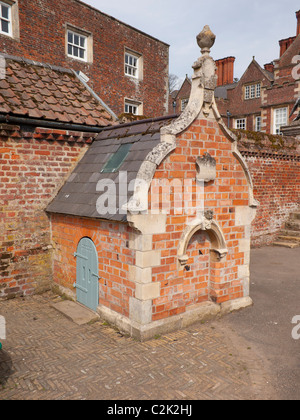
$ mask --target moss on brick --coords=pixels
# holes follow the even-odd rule
[[[296,145],[295,141],[291,138],[287,138],[279,135],[268,134],[263,132],[258,132],[246,130],[242,130],[232,129],[239,141],[245,141],[249,140],[255,144],[259,148],[270,148],[271,151],[290,150],[296,150]]]

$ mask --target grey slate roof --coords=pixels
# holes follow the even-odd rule
[[[221,99],[227,99],[227,94],[228,90],[235,88],[237,85],[237,83],[232,83],[234,84],[229,84],[221,86],[217,86],[215,90],[215,97]]]
[[[127,197],[122,197],[119,203],[120,172],[126,172],[127,180],[127,186],[136,176],[143,162],[147,156],[160,142],[160,129],[171,122],[176,116],[169,116],[148,120],[143,120],[136,122],[105,128],[97,137],[55,198],[48,206],[46,211],[52,213],[64,214],[90,218],[104,219],[123,222],[127,222],[127,215],[120,211],[120,207],[124,204],[131,198],[133,191],[128,191]],[[97,210],[97,201],[103,192],[97,192],[97,185],[99,181],[103,181],[108,179],[114,181],[117,189],[117,210],[115,214],[100,214]],[[132,143],[130,152],[117,172],[113,173],[101,173],[101,171],[110,157],[118,150],[121,144]]]

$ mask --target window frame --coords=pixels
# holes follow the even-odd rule
[[[143,78],[143,55],[130,49],[126,47],[124,49],[124,75],[127,77],[132,78],[138,80],[142,80]],[[137,63],[134,65],[130,63],[127,63],[127,56],[132,58]],[[130,69],[133,71],[128,71],[128,69]]]
[[[128,113],[132,114],[136,116],[142,115],[143,111],[143,104],[140,102],[136,101],[126,98],[124,100],[124,112],[125,114]],[[132,107],[136,109],[136,113],[128,111],[126,111],[126,107]]]
[[[262,119],[261,115],[257,115],[256,117],[255,115],[255,131],[257,132],[261,132],[262,126]]]
[[[3,35],[11,37],[13,37],[13,7],[14,3],[8,2],[0,1],[0,26],[0,34]],[[7,7],[8,11],[8,18],[3,17],[2,14],[2,6]],[[8,22],[8,32],[2,31],[2,21],[4,21]]]
[[[71,60],[75,60],[79,61],[83,63],[92,63],[93,61],[93,34],[80,28],[76,27],[72,24],[66,23],[65,26],[65,54],[67,58]],[[69,54],[69,49],[68,51],[69,43],[69,38],[68,33],[72,33],[79,36],[80,37],[85,38],[85,58],[83,59],[79,57]],[[76,48],[76,43],[75,45],[72,41],[72,46],[74,45]],[[79,48],[83,48],[81,47],[79,46]]]
[[[82,61],[87,62],[88,50],[87,52],[88,46],[88,37],[85,35],[70,28],[67,28],[67,53],[68,57]],[[77,56],[72,53],[72,55],[69,51],[69,46],[71,46],[73,53],[75,48],[78,48],[79,51],[82,50],[84,51],[84,58]],[[79,44],[74,43],[76,35],[79,39]],[[83,48],[80,44],[80,40],[83,39],[84,41],[84,46]],[[72,42],[70,42],[69,37],[70,33],[71,34],[73,38]]]
[[[138,78],[139,68],[139,58],[131,52],[125,51],[125,75],[130,77],[137,78]],[[128,57],[129,61],[131,58],[135,64],[132,64],[126,61]]]
[[[246,130],[247,125],[247,121],[246,118],[239,118],[235,119],[235,128],[239,130]],[[243,121],[244,128],[240,127],[239,126],[241,121]]]
[[[258,99],[261,98],[261,84],[260,82],[258,83],[252,83],[244,86],[244,100]]]
[[[189,102],[188,98],[184,98],[182,99],[181,100],[181,111],[183,112],[187,106],[188,104],[188,100]]]
[[[116,173],[120,168],[123,164],[128,156],[134,143],[125,143],[120,145],[118,149],[113,153],[111,155],[105,164],[101,171],[101,173]]]
[[[273,110],[273,134],[278,135],[282,135],[281,131],[280,130],[281,127],[287,125],[288,123],[288,106],[283,106],[285,107],[275,108]],[[281,123],[278,122],[278,115],[279,111],[283,111],[284,110],[285,112],[285,121]]]

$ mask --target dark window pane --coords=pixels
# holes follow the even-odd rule
[[[1,21],[2,25],[2,32],[9,33],[9,22],[5,21]]]
[[[85,38],[84,37],[80,37],[80,45],[81,47],[85,47]]]
[[[79,49],[79,52],[80,58],[84,59],[84,50],[83,49]]]
[[[73,43],[73,34],[70,32],[68,32],[68,41],[69,43]]]
[[[9,8],[6,6],[2,5],[2,17],[6,19],[9,19]]]
[[[79,36],[75,34],[74,35],[74,43],[75,45],[79,45]]]
[[[74,47],[73,50],[73,55],[76,57],[80,56],[79,55],[79,49],[76,47]]]
[[[68,45],[68,53],[69,55],[73,55],[73,49],[71,45]]]

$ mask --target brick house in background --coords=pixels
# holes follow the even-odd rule
[[[78,0],[62,0],[55,2],[51,0],[1,0],[0,7],[0,52],[33,60],[39,62],[70,68],[83,74],[84,79],[93,90],[113,111],[118,116],[125,112],[152,117],[168,114],[169,45],[158,40]]]
[[[94,92],[87,88],[75,72],[61,67],[39,64],[32,61],[5,55],[5,78],[0,80],[0,262],[0,298],[22,296],[49,289],[52,279],[52,251],[49,219],[44,211],[48,203],[56,194],[70,172],[82,157],[95,137],[104,127],[115,124],[116,118],[102,102]]]
[[[188,103],[191,91],[191,86],[192,84],[190,79],[187,74],[186,77],[179,90],[176,91],[172,96],[170,104],[170,113],[178,114],[181,112],[183,112],[186,107]]]
[[[295,116],[289,118],[296,100],[300,95],[300,73],[299,69],[300,53],[300,10],[296,13],[297,21],[297,29],[296,36],[285,39],[279,41],[280,49],[280,58],[261,67],[254,58],[238,82],[234,81],[234,57],[230,57],[216,61],[218,78],[218,86],[215,93],[216,99],[221,116],[229,128],[252,131],[263,132],[270,134],[281,134],[281,127],[289,124]],[[189,96],[187,92],[187,85],[186,80],[177,94],[177,112],[181,112],[181,98],[185,99]]]

